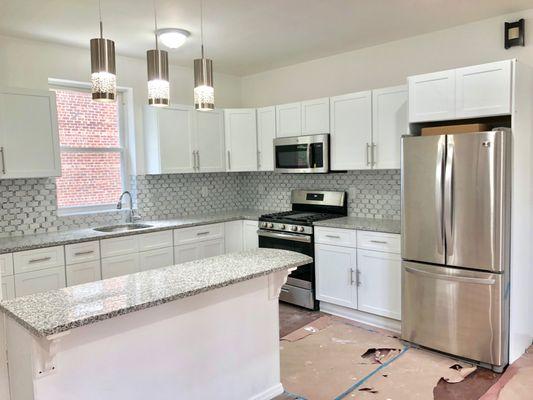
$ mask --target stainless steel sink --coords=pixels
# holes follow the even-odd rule
[[[129,231],[140,230],[152,227],[152,225],[139,223],[132,223],[128,224],[125,224],[108,226],[96,228],[93,228],[93,230],[100,232],[108,233],[125,232]]]

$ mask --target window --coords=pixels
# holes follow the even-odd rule
[[[126,179],[124,145],[124,137],[121,127],[121,98],[119,94],[117,102],[107,103],[92,102],[91,93],[85,89],[57,87],[53,89],[56,95],[59,134],[61,153],[61,164],[62,176],[56,179],[57,193],[57,205],[61,213],[74,213],[88,211],[106,210],[114,207],[120,195],[125,188]]]

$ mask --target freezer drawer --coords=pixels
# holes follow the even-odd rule
[[[470,271],[403,261],[402,266],[402,339],[433,349],[496,366],[507,364],[508,358],[507,328],[508,324],[508,300],[503,298],[503,275],[483,272]]]

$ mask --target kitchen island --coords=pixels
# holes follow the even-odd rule
[[[279,292],[290,271],[311,261],[310,257],[289,251],[269,249],[259,249],[245,252],[229,254],[24,297],[0,303],[7,343],[11,400],[90,400],[141,399],[270,399],[284,391],[280,382],[278,300]]]

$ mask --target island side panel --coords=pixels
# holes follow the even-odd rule
[[[159,400],[192,399],[270,399],[284,391],[280,382],[279,359],[279,313],[277,296],[272,296],[272,284],[281,285],[284,279],[274,279],[264,276],[194,296],[71,330],[69,334],[60,339],[54,361],[55,370],[45,376],[32,378],[34,398],[41,400],[93,400],[140,399],[155,398]],[[27,400],[32,398],[15,396],[10,400]],[[283,271],[281,276],[286,277],[287,272]]]

